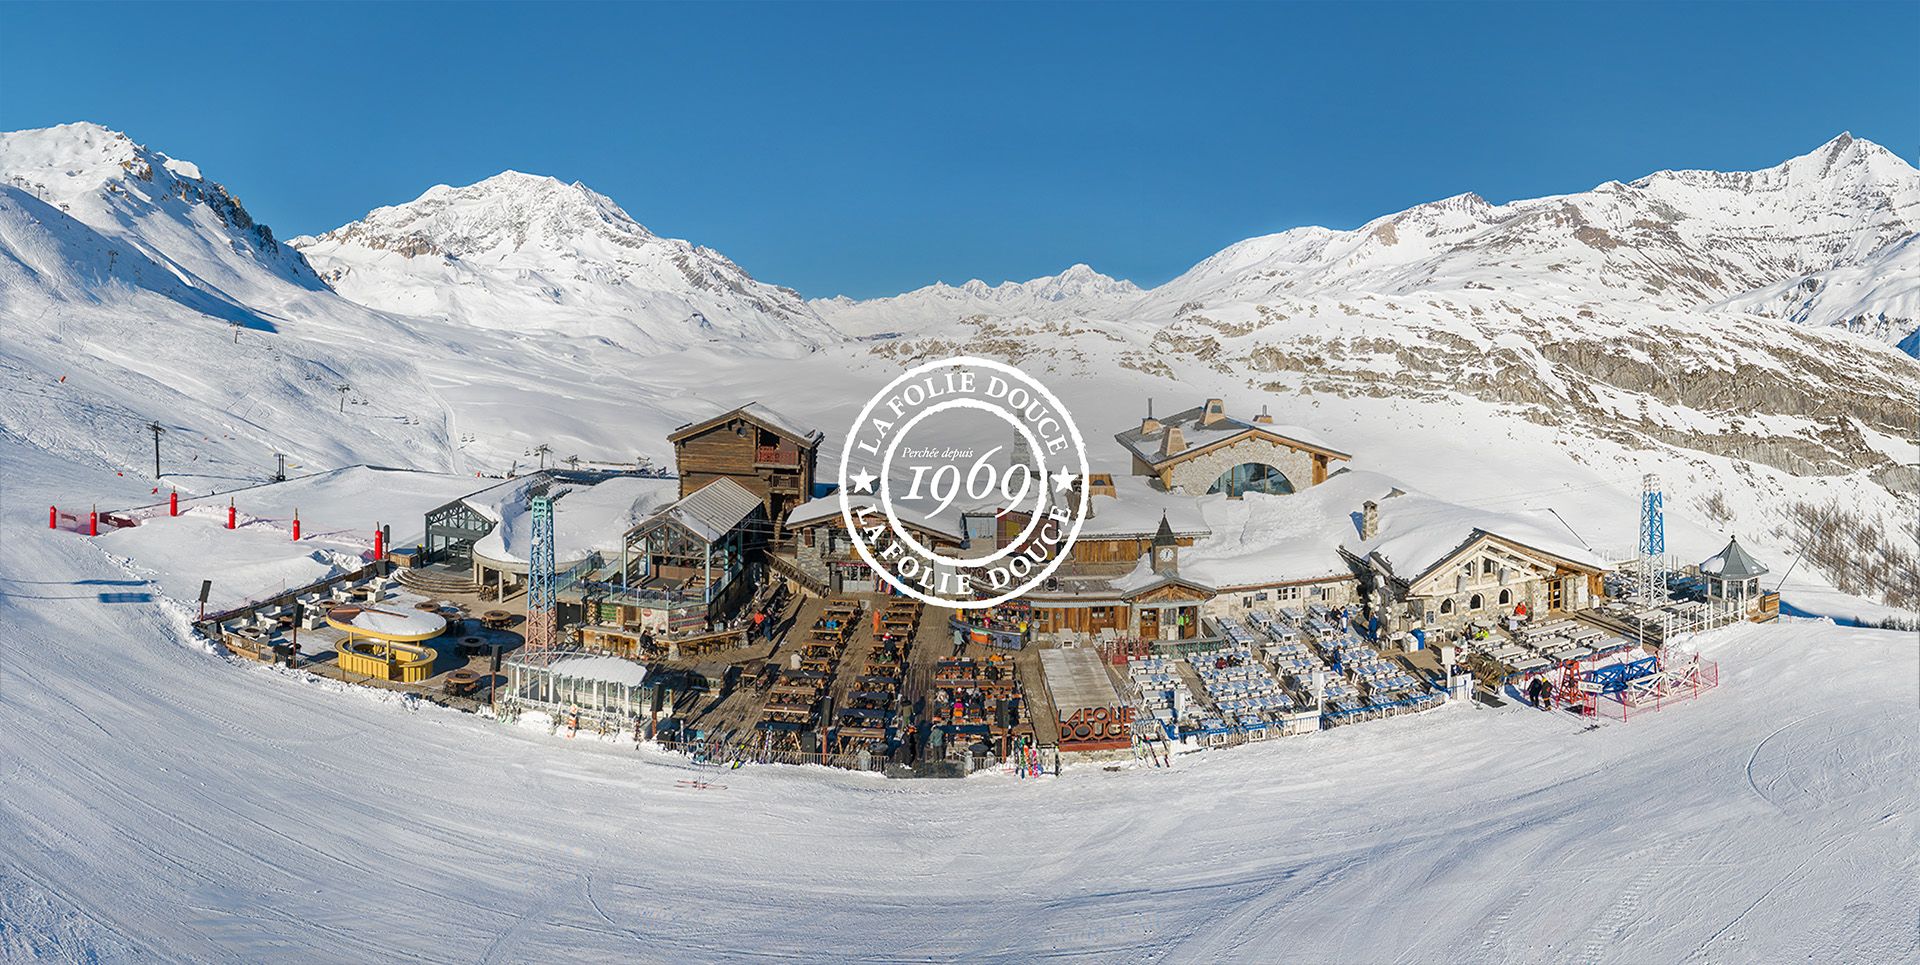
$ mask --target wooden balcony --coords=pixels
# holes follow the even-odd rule
[[[789,468],[798,468],[800,464],[800,452],[795,448],[773,447],[756,447],[755,456],[755,467],[765,466]]]

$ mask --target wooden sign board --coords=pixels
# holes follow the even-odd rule
[[[1135,714],[1133,706],[1117,707],[1083,708],[1058,721],[1060,751],[1118,750],[1130,748],[1132,744],[1131,724]]]

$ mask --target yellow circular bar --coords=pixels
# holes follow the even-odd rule
[[[419,683],[432,676],[432,669],[438,655],[434,649],[387,641],[359,640],[348,638],[337,645],[337,665],[342,669],[360,675],[404,683]]]
[[[353,636],[389,642],[416,642],[438,636],[446,629],[446,620],[438,614],[419,610],[396,610],[363,605],[346,605],[332,608],[327,615],[327,624]]]

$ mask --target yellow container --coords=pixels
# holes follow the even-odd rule
[[[430,648],[379,640],[349,639],[337,645],[338,665],[344,670],[370,677],[404,683],[416,683],[424,681],[431,676],[437,652]]]

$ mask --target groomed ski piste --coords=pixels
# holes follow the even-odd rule
[[[956,961],[1491,962],[1902,962],[1920,955],[1912,910],[1920,900],[1915,635],[1810,621],[1728,627],[1691,642],[1721,667],[1721,686],[1692,702],[1597,728],[1569,714],[1456,702],[1427,713],[1240,748],[1175,755],[1171,768],[1078,766],[1059,778],[899,781],[818,767],[710,768],[624,741],[572,740],[219,654],[190,633],[185,605],[117,562],[99,541],[47,528],[23,494],[75,486],[76,468],[12,438],[0,440],[8,496],[0,510],[0,683],[0,959],[103,962]],[[151,500],[148,484],[111,477],[86,496],[122,506]],[[107,593],[153,593],[150,602],[102,604]]]

